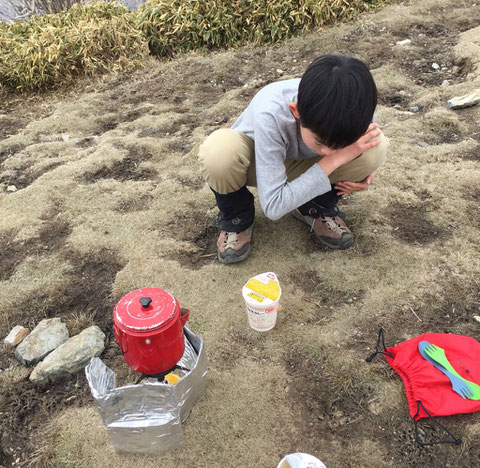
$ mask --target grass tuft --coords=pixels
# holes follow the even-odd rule
[[[84,6],[76,3],[70,10],[51,15],[35,16],[28,21],[17,21],[12,24],[0,24],[0,84],[11,89],[23,91],[33,91],[70,83],[79,75],[90,75],[116,70],[128,71],[138,66],[149,53],[144,37],[137,27],[135,13],[129,12],[127,8],[113,2],[102,2]]]
[[[171,56],[179,52],[187,52],[193,50],[204,50],[242,46],[248,43],[263,44],[275,43],[324,24],[351,17],[356,13],[367,9],[381,2],[376,0],[355,0],[351,1],[339,0],[281,0],[273,2],[268,0],[207,0],[200,2],[193,0],[149,0],[139,8],[139,24],[147,39],[151,52],[159,56]]]

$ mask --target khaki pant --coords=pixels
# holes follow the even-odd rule
[[[204,176],[208,184],[217,192],[221,194],[231,193],[238,190],[244,186],[257,186],[255,167],[254,141],[246,135],[233,129],[219,129],[210,134],[199,148],[199,158]],[[340,181],[361,181],[376,170],[386,159],[388,141],[383,133],[379,136],[381,143],[376,147],[368,150],[355,159],[335,170],[329,177],[330,182],[334,184]],[[302,160],[286,160],[285,164],[288,182],[295,179],[320,160],[320,156]]]

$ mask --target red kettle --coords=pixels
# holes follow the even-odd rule
[[[184,352],[185,346],[183,328],[187,321],[190,311],[186,309],[181,309],[175,297],[160,288],[142,288],[131,292],[124,296],[116,305],[113,312],[113,326],[115,337],[122,351],[125,361],[129,367],[138,372],[149,375],[160,374],[173,368],[181,358]]]

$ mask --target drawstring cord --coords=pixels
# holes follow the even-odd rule
[[[461,439],[454,436],[449,430],[427,411],[422,402],[419,399],[417,402],[417,411],[414,416],[415,438],[416,443],[422,447],[426,446],[430,446],[442,444],[452,444],[459,445],[463,442]],[[425,442],[421,441],[418,428],[418,422],[415,418],[419,415],[420,411],[421,407],[430,419],[431,418],[435,423],[437,425],[453,439],[451,440],[435,441],[429,442]]]
[[[371,362],[378,354],[382,354],[386,356],[388,356],[393,359],[394,358],[393,354],[387,351],[386,348],[384,334],[384,330],[382,327],[379,331],[377,341],[375,352],[365,359],[367,363],[368,362]],[[380,349],[380,345],[384,349],[382,350]]]

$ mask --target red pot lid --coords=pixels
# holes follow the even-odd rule
[[[148,332],[164,326],[170,322],[175,316],[179,310],[179,305],[174,297],[164,290],[157,288],[143,288],[131,292],[123,297],[114,308],[114,321],[131,331],[140,332]]]

